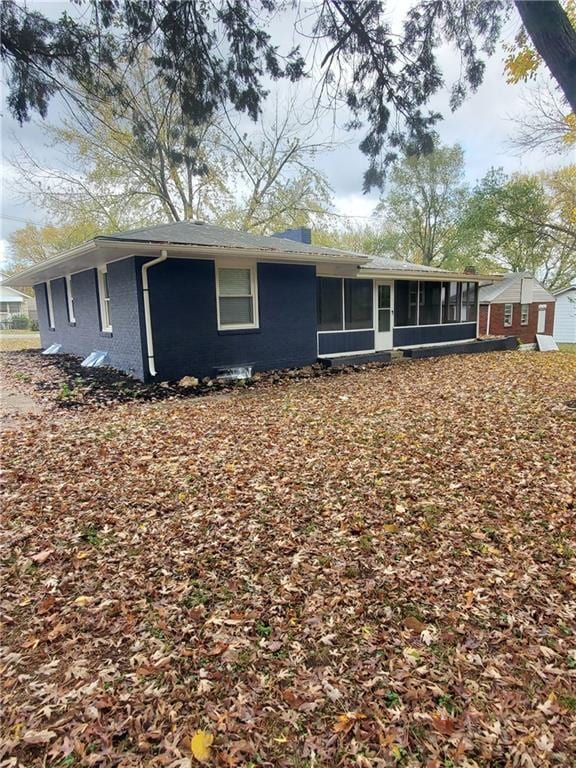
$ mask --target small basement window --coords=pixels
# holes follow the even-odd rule
[[[54,311],[53,304],[52,290],[51,281],[47,281],[45,285],[46,285],[47,310],[48,324],[50,329],[53,330],[55,329]]]
[[[98,287],[100,310],[101,330],[104,332],[112,332],[112,328],[110,306],[109,286],[107,268],[106,267],[98,269]]]
[[[509,303],[504,305],[504,327],[511,327],[513,320],[513,304]]]
[[[235,329],[254,328],[258,327],[256,298],[257,294],[257,282],[255,265],[247,268],[241,267],[217,267],[217,291],[218,325],[219,329]]]
[[[72,291],[72,284],[71,275],[66,275],[66,294],[68,315],[68,319],[71,324],[76,322],[74,311],[74,303]]]
[[[529,321],[529,304],[522,304],[521,307],[521,319],[520,321],[522,326],[527,326]]]

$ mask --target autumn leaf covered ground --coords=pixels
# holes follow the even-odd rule
[[[576,355],[508,352],[401,363],[379,369],[197,399],[128,404],[74,411],[51,408],[4,434],[2,449],[4,483],[3,608],[3,766],[188,766],[193,735],[213,766],[427,766],[431,768],[540,768],[576,765],[576,530],[574,507],[576,476]]]

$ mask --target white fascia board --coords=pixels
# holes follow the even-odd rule
[[[71,271],[68,267],[75,259],[92,252],[95,248],[95,241],[88,241],[81,244],[39,264],[36,264],[17,273],[2,281],[2,284],[10,287],[21,286],[28,286],[43,282],[63,276]]]

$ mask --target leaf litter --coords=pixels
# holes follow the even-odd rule
[[[576,529],[573,512],[576,483],[576,413],[564,404],[576,389],[576,358],[566,354],[495,353],[428,360],[340,376],[280,383],[277,387],[234,392],[230,397],[119,404],[102,410],[50,411],[3,435],[2,660],[3,766],[246,766],[425,766],[429,768],[539,768],[572,764],[576,750]]]

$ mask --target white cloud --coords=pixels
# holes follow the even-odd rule
[[[8,257],[9,246],[8,242],[4,239],[0,239],[0,271],[2,271],[6,268],[9,256]]]
[[[339,215],[368,220],[371,216],[378,201],[373,198],[359,194],[352,193],[352,194],[336,196],[334,203],[336,211]]]

